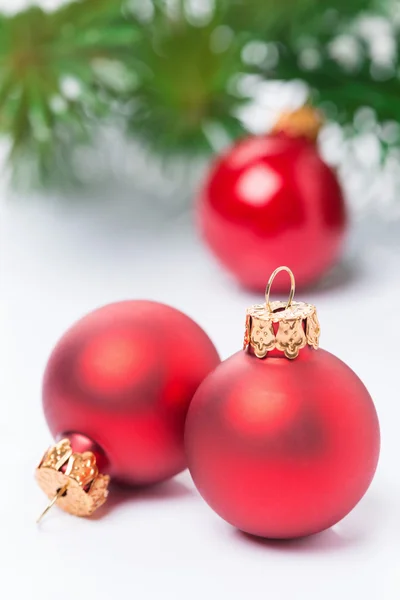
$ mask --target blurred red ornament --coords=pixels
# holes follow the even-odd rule
[[[245,345],[247,350],[239,352],[220,364],[202,383],[192,401],[186,422],[185,441],[190,472],[201,495],[222,518],[247,533],[270,538],[294,538],[319,532],[333,525],[349,513],[368,489],[377,465],[380,443],[379,425],[372,399],[361,381],[348,366],[330,353],[317,348],[319,329],[314,306],[295,302],[285,310],[285,303],[273,302],[271,308],[256,306],[248,311]]]
[[[51,431],[56,439],[67,438],[66,444],[52,450],[53,454],[45,460],[45,465],[54,467],[55,471],[68,471],[69,444],[80,460],[83,452],[94,453],[96,468],[104,470],[114,479],[134,485],[149,484],[161,481],[178,473],[186,467],[183,442],[184,424],[188,407],[194,393],[203,379],[219,362],[219,357],[210,339],[197,324],[181,312],[163,304],[147,301],[126,301],[105,306],[87,315],[68,330],[56,346],[50,358],[44,375],[43,396],[44,413]],[[62,486],[58,485],[53,490],[45,489],[49,496],[56,494]],[[52,478],[47,488],[55,485],[53,471],[46,471]],[[75,506],[62,506],[71,513],[75,511]],[[65,480],[72,492],[71,481]],[[39,469],[40,478],[44,471]]]
[[[295,272],[298,285],[305,286],[318,280],[337,260],[341,252],[347,221],[345,206],[340,186],[333,170],[324,163],[319,154],[315,142],[320,124],[318,114],[308,106],[294,113],[284,114],[271,134],[243,139],[216,160],[200,194],[198,205],[198,221],[203,237],[217,258],[240,283],[251,289],[262,290],[265,284],[265,274],[272,271],[277,262],[286,264]]]

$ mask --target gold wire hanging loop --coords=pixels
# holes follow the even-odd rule
[[[67,482],[63,487],[58,489],[57,493],[55,495],[38,518],[36,522],[39,523],[42,519],[49,511],[60,497],[66,492],[69,484]]]
[[[271,275],[267,284],[265,294],[266,304],[266,308],[272,313],[270,302],[270,293],[273,281],[278,273],[282,271],[286,271],[290,276],[291,286],[288,300],[286,305],[285,310],[291,306],[292,302],[295,292],[295,280],[294,275],[290,268],[286,266],[282,266],[274,270],[274,271]]]

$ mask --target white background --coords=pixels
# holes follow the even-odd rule
[[[398,600],[400,594],[399,361],[399,323],[398,310],[400,253],[399,224],[365,220],[354,225],[345,262],[326,288],[297,296],[317,304],[322,330],[322,346],[341,357],[361,376],[375,400],[382,427],[382,453],[377,475],[366,497],[348,517],[331,530],[308,539],[288,543],[264,542],[246,537],[221,520],[199,497],[187,472],[167,484],[130,495],[114,492],[101,518],[77,519],[54,509],[39,527],[34,523],[46,500],[33,479],[34,466],[51,440],[41,410],[41,376],[51,348],[67,327],[84,313],[104,303],[127,298],[150,298],[169,303],[193,316],[213,338],[224,359],[241,345],[245,307],[261,298],[241,292],[214,263],[195,236],[188,215],[172,217],[153,199],[115,190],[110,201],[76,199],[76,203],[34,196],[19,198],[4,190],[1,208],[1,427],[0,431],[1,483],[0,507],[1,597],[53,600],[130,597],[142,600],[269,597],[274,600],[366,599]]]
[[[90,520],[74,518],[54,509],[39,527],[34,523],[46,500],[34,481],[34,468],[51,439],[41,411],[41,378],[50,350],[68,326],[81,316],[99,305],[128,298],[148,298],[170,303],[193,317],[212,337],[224,359],[241,346],[245,307],[262,299],[241,291],[215,264],[194,234],[190,216],[173,210],[133,186],[121,190],[113,184],[100,195],[70,200],[26,194],[22,197],[11,193],[0,181],[0,310],[1,320],[0,343],[0,467],[0,598],[7,600],[71,600],[131,598],[141,600],[247,600],[258,597],[273,600],[400,600],[400,420],[399,364],[400,221],[384,221],[384,206],[353,225],[345,260],[326,285],[297,297],[317,305],[322,331],[322,346],[346,361],[364,381],[375,400],[381,424],[382,452],[377,474],[369,492],[354,511],[333,529],[307,539],[283,543],[262,541],[246,537],[222,521],[199,497],[187,472],[163,485],[131,494],[113,491],[104,511]],[[16,9],[22,2],[2,0],[0,7]],[[388,190],[382,186],[382,198]]]

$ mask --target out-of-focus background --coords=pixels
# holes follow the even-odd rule
[[[397,2],[236,0],[168,0],[44,2],[34,6],[16,0],[0,2],[1,304],[1,417],[0,452],[2,469],[0,567],[4,597],[48,600],[93,597],[103,600],[128,594],[142,599],[169,598],[251,598],[266,594],[275,599],[346,599],[397,600],[400,592],[398,545],[400,518],[398,365],[400,324],[395,305],[400,291],[400,14]],[[344,360],[363,380],[375,401],[382,428],[382,455],[376,478],[360,505],[334,529],[309,539],[285,544],[264,543],[244,538],[214,514],[198,495],[187,472],[160,487],[115,499],[105,519],[78,520],[56,510],[39,530],[34,523],[44,498],[33,480],[33,468],[51,439],[41,410],[41,378],[50,351],[63,332],[82,315],[102,304],[128,298],[150,298],[170,304],[192,316],[211,336],[224,359],[241,347],[245,307],[262,299],[262,293],[249,289],[219,261],[211,241],[204,241],[194,218],[194,202],[207,187],[210,161],[245,138],[252,143],[255,135],[267,136],[282,112],[296,110],[308,102],[322,112],[325,120],[312,153],[335,169],[347,207],[346,235],[328,267],[297,296],[317,305],[322,329],[321,345]],[[313,175],[309,171],[298,202],[312,195]],[[253,207],[260,201],[257,185],[266,184],[263,178],[253,181]],[[276,169],[285,188],[285,160]],[[228,206],[232,192],[228,178],[224,197]],[[319,182],[318,199],[324,196],[323,182]],[[277,191],[268,179],[270,197]],[[323,242],[313,253],[325,253]]]

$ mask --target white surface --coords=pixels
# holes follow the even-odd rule
[[[269,598],[273,600],[329,600],[344,599],[399,600],[400,591],[399,535],[400,531],[400,483],[398,461],[400,446],[400,406],[398,378],[400,325],[396,304],[400,289],[400,255],[399,224],[381,226],[361,223],[353,233],[346,268],[342,269],[330,288],[301,296],[317,304],[322,328],[322,345],[342,358],[360,375],[375,399],[382,427],[382,455],[375,481],[361,504],[335,528],[312,538],[290,543],[261,542],[247,538],[221,520],[200,498],[186,472],[169,483],[131,495],[110,497],[108,513],[100,519],[84,520],[68,516],[55,508],[38,528],[34,521],[45,501],[33,478],[34,467],[50,438],[41,410],[40,392],[42,372],[52,346],[73,321],[96,306],[118,299],[144,297],[167,302],[187,312],[211,334],[224,359],[241,345],[245,307],[258,297],[242,293],[214,264],[192,232],[188,216],[169,218],[149,198],[139,204],[132,191],[126,201],[114,191],[112,203],[57,203],[33,197],[25,200],[6,198],[1,206],[1,424],[0,565],[1,599],[66,600],[123,598],[193,600]],[[351,345],[342,339],[351,323]]]

